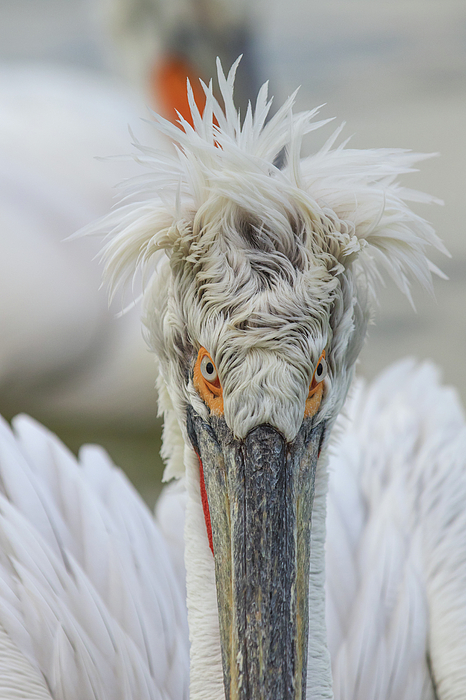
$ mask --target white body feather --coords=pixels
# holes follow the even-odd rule
[[[29,418],[21,416],[14,420],[15,434],[3,422],[0,428],[1,493],[0,498],[0,644],[29,674],[17,672],[14,684],[9,675],[0,677],[0,697],[51,698],[83,700],[186,698],[189,671],[186,616],[182,582],[175,576],[165,541],[144,504],[121,472],[113,467],[105,451],[95,447],[84,448],[79,464],[56,438]]]
[[[439,386],[436,370],[429,363],[417,368],[410,360],[388,369],[368,391],[359,386],[347,405],[348,419],[341,419],[341,432],[332,451],[327,526],[327,614],[330,650],[332,654],[335,697],[359,700],[373,698],[400,700],[464,697],[466,685],[466,514],[464,507],[466,496],[466,432],[463,414],[455,392]]]

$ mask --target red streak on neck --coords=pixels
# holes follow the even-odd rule
[[[212,554],[214,554],[212,532],[210,512],[209,507],[205,484],[203,466],[200,456],[196,453],[198,457],[199,462],[200,478],[200,488],[201,498],[205,521],[209,544]]]

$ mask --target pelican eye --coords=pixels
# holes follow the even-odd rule
[[[209,382],[214,382],[217,380],[218,374],[216,369],[212,361],[208,355],[204,355],[201,361],[200,368],[201,373],[204,378]]]
[[[325,357],[325,349],[321,355],[316,365],[309,388],[309,392],[306,401],[304,415],[306,417],[313,417],[319,408],[322,399],[324,387],[323,383],[328,371],[328,366]]]
[[[328,371],[327,364],[325,357],[321,356],[321,357],[317,366],[314,373],[314,381],[319,384],[326,376]]]
[[[223,414],[223,391],[215,364],[207,350],[201,346],[194,368],[193,377],[193,383],[196,390],[207,405],[212,413],[219,415]]]

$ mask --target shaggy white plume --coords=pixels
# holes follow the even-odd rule
[[[215,99],[213,88],[204,84],[206,103],[202,115],[196,105],[189,82],[187,87],[194,128],[180,116],[179,127],[154,114],[154,126],[179,145],[175,155],[140,144],[136,139],[134,159],[149,170],[148,174],[130,180],[124,185],[125,197],[138,200],[124,204],[90,229],[110,232],[104,249],[105,275],[112,291],[140,268],[146,278],[154,269],[157,251],[183,246],[194,261],[202,251],[197,250],[192,234],[192,220],[214,196],[229,201],[255,222],[260,220],[259,242],[271,235],[279,248],[292,249],[295,245],[296,228],[310,223],[312,228],[312,247],[316,255],[331,255],[337,263],[336,274],[358,258],[358,266],[372,286],[377,274],[373,261],[385,268],[409,298],[409,277],[414,275],[426,288],[431,285],[430,270],[435,269],[425,257],[425,247],[431,245],[445,253],[445,249],[429,224],[410,210],[405,202],[442,203],[437,198],[399,186],[397,176],[414,171],[414,164],[432,156],[398,149],[347,150],[346,143],[333,147],[343,127],[338,128],[318,153],[300,161],[302,137],[332,120],[312,121],[320,109],[293,114],[296,91],[266,124],[272,100],[267,97],[267,82],[261,87],[254,110],[250,103],[243,122],[234,104],[233,91],[238,58],[226,78],[218,61],[218,79],[224,107]],[[286,152],[286,165],[281,170],[273,164],[284,148]]]

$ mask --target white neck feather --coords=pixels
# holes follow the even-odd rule
[[[312,513],[309,600],[309,631],[307,685],[306,700],[333,700],[330,654],[327,645],[327,633],[325,617],[325,550],[326,528],[326,507],[328,484],[327,458],[323,451],[319,460],[316,474],[314,502]]]
[[[190,636],[190,700],[219,700],[224,698],[223,676],[215,578],[214,560],[209,547],[200,493],[199,468],[198,460],[191,448],[185,446],[186,487],[188,495],[185,526],[185,553],[188,617]]]

